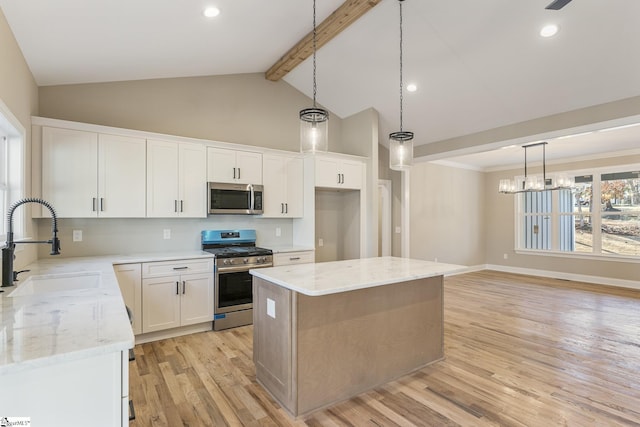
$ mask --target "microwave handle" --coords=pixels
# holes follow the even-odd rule
[[[255,206],[255,198],[254,189],[252,184],[249,184],[250,194],[250,210],[253,211]]]

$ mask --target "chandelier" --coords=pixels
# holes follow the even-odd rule
[[[506,194],[511,194],[529,192],[536,192],[552,190],[571,189],[574,187],[574,179],[565,173],[560,173],[555,175],[555,180],[547,179],[546,174],[546,148],[547,142],[538,142],[521,146],[525,149],[524,166],[524,180],[518,179],[508,180],[510,179],[500,179],[498,192]],[[534,147],[542,146],[542,177],[535,175],[528,175],[527,164],[527,149]]]

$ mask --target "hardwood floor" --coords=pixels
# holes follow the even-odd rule
[[[218,332],[208,332],[136,346],[136,359],[130,369],[130,394],[135,404],[137,418],[130,426],[545,426],[640,426],[640,291],[612,288],[551,279],[484,271],[445,279],[445,360],[342,403],[312,414],[304,419],[292,420],[256,382],[252,360],[252,326]]]

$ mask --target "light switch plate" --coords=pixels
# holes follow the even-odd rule
[[[171,239],[171,229],[164,229],[163,232],[163,238],[166,239]]]
[[[82,231],[83,230],[73,230],[73,242],[79,242],[83,240]]]
[[[267,315],[275,319],[276,317],[275,305],[275,301],[271,299],[267,298]]]
[[[281,229],[280,227],[276,227],[275,232],[276,237],[281,237]]]

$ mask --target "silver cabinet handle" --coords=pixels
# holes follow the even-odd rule
[[[236,169],[234,166],[233,171],[233,179],[236,179]]]
[[[179,295],[179,283],[180,282],[176,281],[176,295]]]
[[[95,212],[96,210],[96,198],[94,198],[96,197],[92,198],[92,211]]]
[[[173,270],[185,270],[189,268],[188,266],[183,266],[179,267],[173,267]]]
[[[182,294],[184,295],[186,291],[186,281],[184,281],[182,283],[183,285],[183,289]]]
[[[288,203],[285,203],[285,213],[288,214]]]
[[[300,260],[302,258],[298,257],[290,257],[289,260],[292,261]]]
[[[104,198],[101,197],[100,200],[100,211],[104,211]]]
[[[337,174],[338,179],[337,183],[340,184],[341,182],[340,174]]]
[[[242,169],[238,168],[238,179],[241,179],[241,170]]]
[[[284,212],[284,203],[281,203],[281,214],[285,213]]]
[[[180,212],[184,212],[183,209],[183,200],[180,200]]]
[[[177,204],[178,206],[178,201],[176,200],[174,200],[174,212],[178,213],[176,212],[178,212]]]

